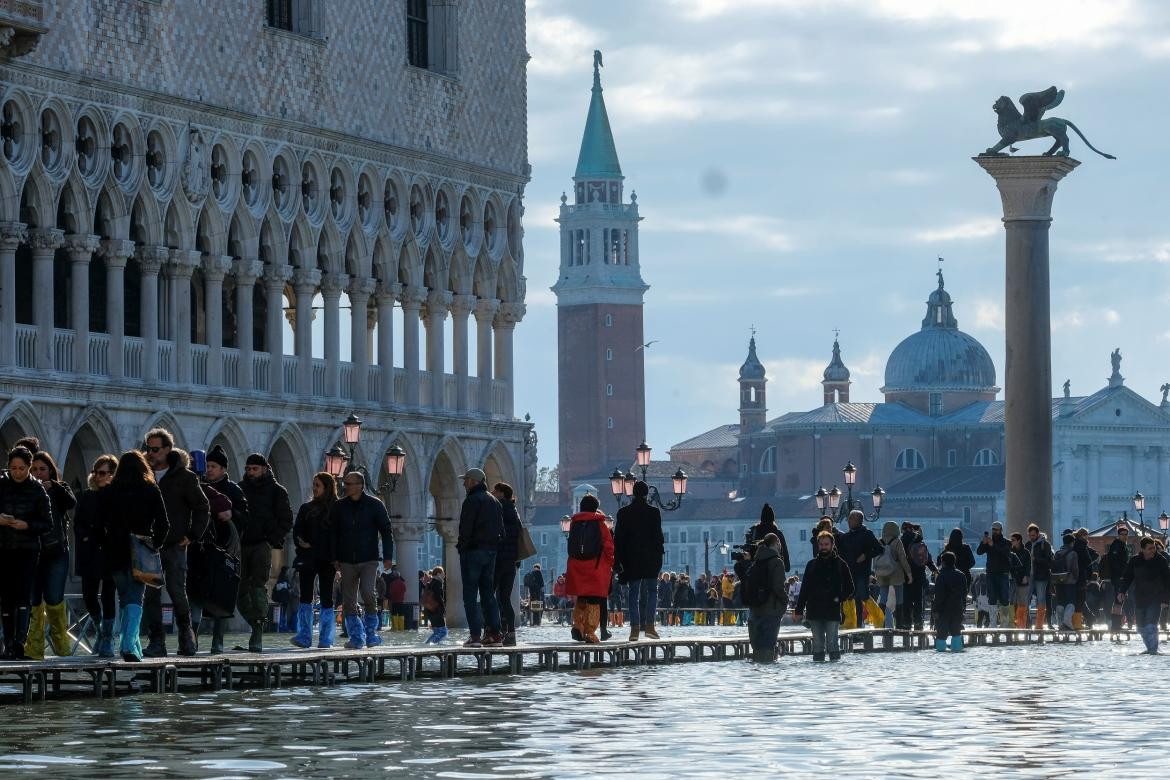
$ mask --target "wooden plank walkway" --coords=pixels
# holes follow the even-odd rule
[[[78,696],[110,697],[137,692],[170,693],[241,688],[273,688],[301,685],[325,685],[464,676],[513,675],[535,672],[744,659],[750,656],[750,642],[745,634],[722,635],[684,636],[634,642],[613,641],[589,645],[575,642],[528,644],[497,648],[464,648],[458,645],[381,646],[370,649],[290,650],[146,659],[136,664],[90,656],[46,659],[38,662],[0,661],[0,685],[18,682],[19,694],[0,697],[0,703],[23,703]],[[1023,629],[971,629],[963,632],[968,647],[1101,641],[1111,636],[1107,630],[1060,631]],[[887,629],[856,629],[839,632],[843,653],[915,651],[933,649],[933,633]],[[795,656],[811,654],[811,635],[806,631],[782,633],[778,639],[779,656]],[[1132,634],[1123,631],[1119,636],[1127,641]]]

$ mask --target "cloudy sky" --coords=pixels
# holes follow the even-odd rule
[[[1072,119],[1096,146],[1120,158],[1104,161],[1073,138],[1073,155],[1084,163],[1059,186],[1052,230],[1053,377],[1056,387],[1070,378],[1074,394],[1087,394],[1106,384],[1111,349],[1121,347],[1127,384],[1153,401],[1170,374],[1170,232],[1164,123],[1169,119],[1170,5],[1134,0],[658,0],[581,2],[528,0],[530,184],[526,193],[525,244],[528,314],[517,330],[517,413],[531,412],[540,434],[542,465],[556,465],[556,317],[551,291],[559,261],[556,213],[561,192],[570,188],[589,96],[593,49],[604,52],[603,86],[627,187],[637,191],[642,214],[641,265],[646,282],[645,336],[657,340],[647,363],[648,440],[660,455],[673,443],[737,417],[736,377],[753,323],[768,376],[769,416],[820,405],[820,374],[829,358],[834,328],[840,328],[843,356],[854,377],[853,400],[879,401],[885,360],[897,343],[920,325],[940,255],[961,328],[979,338],[991,353],[1003,384],[1003,237],[994,182],[969,159],[998,140],[992,102],[1056,84],[1068,93],[1055,115]],[[1021,149],[1039,154],[1047,142],[1031,141]]]

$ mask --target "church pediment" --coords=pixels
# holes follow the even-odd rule
[[[1126,426],[1161,427],[1170,428],[1170,415],[1143,397],[1125,387],[1105,389],[1083,399],[1078,403],[1071,414],[1057,416],[1056,425],[1101,426]]]

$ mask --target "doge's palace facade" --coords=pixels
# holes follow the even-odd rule
[[[523,502],[531,491],[535,459],[529,428],[513,412],[513,330],[524,314],[521,198],[527,181],[525,20],[523,1],[275,0],[205,3],[156,0],[22,0],[0,5],[0,445],[9,446],[21,434],[37,435],[76,485],[94,456],[137,446],[148,427],[164,425],[186,449],[223,445],[238,479],[247,452],[264,452],[295,501],[302,499],[350,410],[364,419],[357,458],[376,479],[384,473],[382,454],[394,443],[408,451],[406,472],[392,497],[398,560],[413,591],[418,543],[436,529],[451,546],[462,490],[456,476],[472,465],[513,484]],[[447,603],[460,610],[456,576]]]

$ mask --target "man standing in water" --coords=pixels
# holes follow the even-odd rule
[[[807,614],[807,622],[812,634],[814,662],[824,662],[827,649],[831,662],[840,658],[838,635],[841,618],[841,604],[853,597],[855,589],[849,566],[838,555],[834,546],[835,538],[831,531],[820,531],[817,537],[817,554],[806,566],[794,612],[794,621],[800,624]]]
[[[1170,563],[1157,553],[1155,542],[1152,538],[1146,537],[1141,540],[1139,553],[1130,559],[1121,578],[1116,598],[1118,603],[1124,603],[1128,589],[1133,586],[1132,597],[1135,603],[1135,622],[1146,647],[1143,654],[1158,655],[1159,642],[1158,621],[1162,602],[1170,598]]]
[[[467,494],[462,505],[459,522],[457,547],[463,584],[463,601],[471,636],[465,647],[497,647],[502,645],[500,612],[496,594],[495,571],[496,554],[503,536],[502,508],[499,502],[487,489],[485,473],[481,469],[471,468],[461,477]],[[488,628],[487,635],[481,639],[485,620]]]

